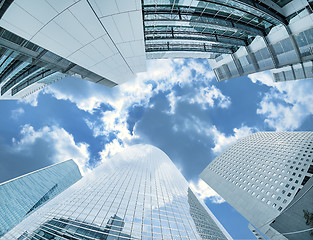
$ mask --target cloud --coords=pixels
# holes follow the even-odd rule
[[[214,146],[211,150],[216,154],[220,153],[233,143],[234,143],[238,140],[251,134],[257,131],[257,130],[258,129],[245,126],[241,126],[240,128],[234,128],[233,130],[234,134],[229,136],[227,136],[216,128],[216,126],[212,126],[210,130],[214,142]]]
[[[37,91],[33,93],[24,98],[17,100],[20,102],[26,104],[28,104],[34,107],[38,106],[38,96],[40,92],[41,91]]]
[[[208,67],[208,60],[199,61],[193,60],[164,60],[157,60],[149,61],[147,72],[137,74],[136,78],[111,89],[107,88],[103,86],[82,80],[73,78],[68,78],[61,81],[46,88],[44,93],[49,94],[58,99],[72,102],[80,109],[93,115],[97,110],[101,109],[104,104],[108,108],[100,111],[100,121],[92,117],[85,119],[87,126],[92,130],[94,137],[103,136],[108,140],[107,145],[112,140],[112,133],[116,141],[113,146],[126,145],[139,137],[136,134],[136,122],[133,128],[135,131],[130,131],[128,123],[130,109],[137,107],[141,107],[147,109],[155,107],[151,102],[152,98],[160,93],[164,94],[172,101],[168,111],[174,113],[176,104],[180,99],[172,89],[176,86],[181,88],[186,87],[190,87],[195,83],[209,84],[214,77],[214,73]],[[227,107],[229,104],[229,98],[225,97],[215,86],[210,86],[202,90],[194,89],[194,91],[200,94],[194,101],[195,104],[200,104],[204,107],[209,105],[216,104],[221,107]],[[108,150],[104,150],[100,155],[103,157],[108,155]],[[110,146],[105,145],[103,149],[110,149]],[[206,100],[210,100],[210,103],[205,103]]]
[[[20,108],[15,109],[11,111],[11,118],[15,120],[18,120],[24,113],[25,112],[23,108],[20,107]]]
[[[105,148],[100,152],[101,162],[105,162],[111,157],[117,153],[120,152],[126,148],[127,146],[128,145],[124,144],[116,139],[113,140],[113,141],[105,145]]]
[[[243,125],[239,128],[233,128],[233,135],[228,135],[228,136],[224,133],[219,131],[215,125],[210,125],[205,121],[201,120],[198,116],[191,116],[186,118],[181,122],[179,126],[176,124],[173,125],[173,130],[176,131],[180,130],[190,135],[191,134],[198,139],[202,139],[202,142],[206,142],[208,143],[213,140],[214,145],[211,149],[214,154],[218,154],[233,143],[240,139],[253,133],[258,131],[258,129],[254,127],[250,127]]]
[[[204,201],[207,199],[209,199],[212,203],[219,204],[220,204],[226,201],[219,195],[209,186],[201,179],[199,179],[198,182],[190,181],[189,185],[190,187],[199,197],[201,199]]]
[[[89,157],[88,144],[80,142],[75,142],[74,137],[64,129],[57,126],[50,126],[52,127],[45,126],[37,130],[29,124],[22,126],[19,138],[12,138],[12,143],[6,143],[3,138],[0,137],[0,159],[4,160],[0,162],[0,182],[2,182],[50,165],[70,159],[73,159],[78,165],[82,174],[83,174],[89,171],[88,166]]]
[[[165,92],[173,89],[174,85],[181,86],[192,85],[192,83],[197,81],[210,82],[214,77],[213,71],[207,68],[208,63],[206,59],[200,63],[193,60],[173,60],[163,59],[161,60],[157,60],[149,61],[147,72],[138,73],[136,78],[111,89],[105,87],[101,85],[78,79],[72,78],[68,78],[49,86],[45,89],[44,93],[53,95],[56,99],[68,100],[76,104],[78,108],[92,113],[94,109],[98,109],[102,103],[111,105],[114,109],[119,110],[127,108],[134,104],[142,106],[146,106],[152,96],[160,92]]]
[[[193,97],[192,96],[189,100],[190,103],[195,104],[195,103],[201,105],[203,109],[206,109],[208,104],[212,109],[215,105],[216,105],[222,108],[227,108],[230,106],[231,102],[230,97],[223,95],[221,91],[213,85],[212,86],[204,87],[201,88],[198,94]]]
[[[30,125],[24,125],[21,130],[21,137],[19,140],[13,139],[13,145],[14,151],[19,152],[24,152],[29,155],[31,155],[33,151],[42,151],[45,149],[34,149],[34,147],[40,140],[46,144],[45,148],[50,154],[46,156],[51,164],[61,162],[69,159],[73,159],[76,162],[80,169],[82,174],[86,173],[89,169],[87,167],[89,159],[88,144],[79,142],[80,143],[76,143],[73,136],[64,129],[56,126],[52,126],[50,127],[46,126],[40,129],[36,130]],[[41,161],[38,158],[37,161]]]
[[[230,97],[223,95],[220,89],[213,85],[207,85],[209,86],[204,86],[196,87],[188,89],[191,90],[187,93],[181,96],[177,96],[174,91],[170,92],[167,96],[170,106],[168,113],[168,114],[173,115],[175,114],[176,107],[178,103],[185,102],[195,105],[198,105],[204,110],[208,109],[208,107],[212,108],[216,107],[223,108],[227,108],[231,105],[231,101]]]
[[[270,87],[269,91],[264,94],[257,110],[257,114],[262,115],[265,119],[265,123],[270,127],[278,131],[294,130],[299,128],[309,115],[313,114],[313,94],[312,96],[313,83],[312,79],[299,80],[297,81],[279,82],[275,83],[268,71],[249,75],[248,77],[255,83],[259,83]]]

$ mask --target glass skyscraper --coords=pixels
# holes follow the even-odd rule
[[[17,224],[24,218],[31,214],[50,200],[76,182],[81,179],[81,175],[77,165],[73,160],[68,160],[30,173],[0,184],[0,236],[2,236]]]
[[[196,239],[212,239],[219,240],[232,238],[206,206],[189,187],[187,182],[165,153],[151,145],[135,145],[117,154],[89,173],[81,180],[59,195],[27,218],[5,235],[3,239],[89,239]]]
[[[146,59],[179,58],[207,58],[219,82],[220,81],[266,70],[272,70],[275,81],[283,81],[308,78],[313,78],[313,2],[309,0],[213,0],[133,0],[117,1],[111,0],[47,1],[2,0],[0,6],[0,73],[1,99],[19,99],[51,83],[68,76],[77,76],[110,87],[120,84],[135,77],[136,73],[146,71]]]

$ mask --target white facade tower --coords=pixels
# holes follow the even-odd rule
[[[282,212],[312,175],[313,143],[313,132],[260,132],[251,135],[240,140],[223,152],[210,163],[201,174],[200,177],[219,194],[257,229],[272,239],[284,239],[286,238],[269,226],[277,216]]]

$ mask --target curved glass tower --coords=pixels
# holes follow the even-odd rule
[[[5,235],[3,239],[107,239],[213,239],[217,240],[232,239],[210,211],[197,197],[189,187],[187,182],[169,158],[159,149],[149,145],[137,145],[129,148],[109,159],[82,179],[27,218]]]

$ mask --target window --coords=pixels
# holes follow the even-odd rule
[[[311,178],[307,176],[306,175],[301,184],[301,185],[305,185],[305,183]]]

